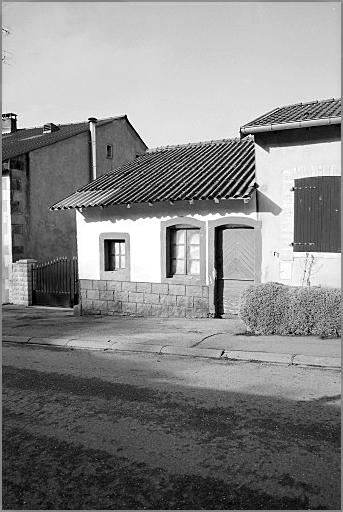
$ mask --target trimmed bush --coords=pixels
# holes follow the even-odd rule
[[[239,315],[249,331],[255,334],[302,335],[317,335],[322,337],[341,336],[341,290],[318,287],[301,287],[289,286],[278,283],[270,282],[263,284],[249,286],[242,294]]]

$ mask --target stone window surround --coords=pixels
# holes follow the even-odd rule
[[[129,233],[119,232],[107,232],[105,233],[101,233],[99,237],[100,263],[100,279],[103,280],[126,281],[130,281],[131,277],[130,264],[131,259],[130,254],[130,237]],[[119,269],[111,271],[105,271],[105,264],[104,241],[107,240],[121,240],[125,242],[125,269]]]
[[[209,313],[216,314],[215,299],[216,271],[215,268],[215,234],[217,228],[226,227],[243,226],[253,227],[256,232],[256,243],[255,247],[256,251],[255,258],[255,283],[260,283],[261,281],[262,244],[261,230],[262,222],[248,217],[228,216],[216,220],[208,221],[208,255],[209,289]]]
[[[161,283],[200,285],[206,285],[206,225],[205,221],[201,221],[190,217],[178,217],[165,221],[161,221]],[[200,229],[200,273],[199,277],[189,275],[179,276],[168,276],[169,258],[170,249],[168,232],[170,228],[175,228],[180,226],[184,226],[198,228]]]

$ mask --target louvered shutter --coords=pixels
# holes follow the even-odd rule
[[[295,252],[340,252],[340,231],[341,227],[340,220],[340,176],[323,176],[319,177],[311,177],[295,179],[294,192],[294,233],[293,248]]]

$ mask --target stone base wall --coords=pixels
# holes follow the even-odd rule
[[[140,316],[149,317],[172,317],[205,318],[209,316],[209,287],[198,285],[165,284],[142,282],[110,281],[102,280],[84,280],[80,279],[80,292],[81,314],[86,315],[92,314]]]
[[[12,264],[12,275],[11,280],[10,293],[9,298],[11,303],[19,305],[23,305],[28,306],[32,305],[32,269],[37,262],[33,259],[27,259],[25,260],[20,260]]]

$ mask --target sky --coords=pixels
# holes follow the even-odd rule
[[[3,64],[3,85],[2,112],[15,112],[18,116],[18,127],[30,127],[52,122],[56,124],[86,120],[90,117],[102,118],[125,114],[149,147],[235,137],[239,136],[239,127],[278,106],[340,96],[341,31],[340,2],[207,2],[175,3],[149,2],[3,2],[2,26],[11,32],[3,38],[3,48],[6,52],[7,63]]]

